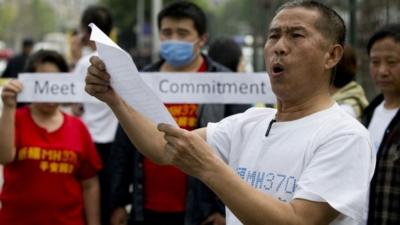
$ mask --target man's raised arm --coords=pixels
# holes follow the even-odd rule
[[[147,157],[153,161],[160,164],[167,164],[169,160],[166,157],[163,149],[166,142],[163,137],[163,133],[157,130],[156,124],[151,121],[130,107],[110,86],[110,76],[107,72],[104,64],[98,56],[93,56],[90,60],[91,64],[88,70],[85,82],[86,82],[85,91],[91,95],[104,102],[110,107],[118,119],[121,125],[133,144]]]

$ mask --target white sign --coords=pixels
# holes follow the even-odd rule
[[[228,72],[222,73],[147,73],[141,74],[142,78],[165,103],[223,103],[250,104],[259,102],[266,103],[275,103],[275,96],[271,90],[269,79],[267,73],[243,73],[243,74]]]
[[[23,91],[19,94],[17,98],[19,102],[83,102],[87,97],[87,95],[84,91],[84,81],[78,76],[71,73],[23,73],[19,75],[18,80],[22,81],[23,87]]]
[[[269,81],[266,73],[245,73],[241,74],[223,72],[225,73],[141,73],[139,75],[143,80],[160,99],[165,103],[219,103],[226,104],[230,103],[237,104],[268,103],[272,104],[275,103],[275,96],[271,90]],[[89,102],[94,99],[84,91],[84,81],[78,76],[68,73],[27,73],[19,75],[19,79],[22,83],[24,87],[23,92],[18,95],[18,101],[27,102]],[[125,86],[134,88],[131,82],[127,82]],[[136,76],[132,74],[128,76]]]

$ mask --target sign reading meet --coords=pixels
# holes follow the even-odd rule
[[[269,80],[266,73],[245,73],[241,74],[237,73],[140,73],[141,77],[145,82],[164,103],[224,103],[249,104],[258,102],[267,103],[275,103],[275,95],[272,93]],[[89,102],[94,101],[94,98],[88,95],[84,90],[84,80],[82,77],[68,73],[56,73],[30,74],[26,73],[19,76],[19,80],[23,83],[24,89],[22,93],[18,96],[18,101],[27,102]]]
[[[23,102],[82,102],[86,99],[88,95],[84,91],[84,81],[82,78],[71,73],[21,73],[18,78],[23,84],[23,90],[18,96],[18,101]]]

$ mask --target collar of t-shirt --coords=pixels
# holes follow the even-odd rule
[[[207,64],[205,59],[203,58],[202,64],[201,65],[197,71],[198,72],[203,72],[207,71]]]

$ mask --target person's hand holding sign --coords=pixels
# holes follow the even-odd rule
[[[17,104],[17,94],[22,91],[22,84],[17,80],[10,80],[10,82],[5,85],[2,91],[1,95],[4,106],[5,107],[11,108],[15,108]]]

